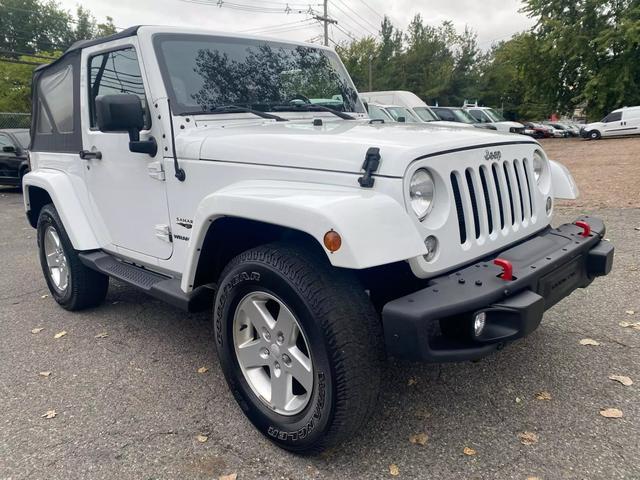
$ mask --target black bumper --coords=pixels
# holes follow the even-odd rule
[[[544,312],[576,289],[588,286],[595,277],[609,274],[612,266],[614,247],[604,239],[605,227],[600,219],[585,216],[578,219],[591,225],[591,234],[584,237],[582,228],[574,224],[565,224],[556,229],[548,228],[523,242],[482,261],[431,281],[428,287],[390,302],[384,306],[382,314],[386,347],[389,355],[416,360],[439,362],[474,360],[500,349],[508,342],[526,336],[538,327]],[[507,260],[513,265],[513,280],[508,281],[501,279],[502,269],[491,262],[496,258]],[[479,337],[473,334],[473,318],[479,312],[485,312],[487,323]]]

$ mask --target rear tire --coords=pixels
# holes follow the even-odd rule
[[[257,429],[280,447],[295,452],[318,452],[351,436],[360,429],[376,405],[379,391],[381,363],[383,356],[381,323],[365,291],[351,272],[332,268],[323,252],[284,244],[272,244],[246,251],[230,261],[222,273],[214,307],[214,325],[217,351],[228,384],[239,405]],[[281,326],[285,327],[294,322],[301,335],[297,335],[296,345],[286,346],[287,333],[281,336]],[[285,394],[278,394],[278,375],[290,375],[292,379],[284,388]],[[247,358],[241,349],[254,347],[259,356]],[[299,376],[298,358],[309,367]]]
[[[55,207],[51,204],[44,206],[40,212],[37,224],[37,235],[41,266],[48,286],[52,296],[60,306],[68,310],[73,311],[98,306],[105,298],[108,290],[109,278],[105,275],[88,268],[81,262],[77,252],[73,247]]]

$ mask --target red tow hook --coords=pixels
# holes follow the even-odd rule
[[[591,233],[591,229],[590,225],[586,222],[582,221],[577,221],[576,220],[575,225],[583,229],[583,231],[581,234],[582,237],[588,237]]]
[[[511,262],[507,260],[498,258],[492,262],[496,265],[502,268],[504,272],[500,276],[503,280],[508,281],[513,280],[513,267]]]

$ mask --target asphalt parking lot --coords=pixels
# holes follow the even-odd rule
[[[0,248],[3,258],[0,280],[0,479],[209,479],[236,473],[238,479],[392,478],[389,465],[397,465],[400,478],[481,479],[640,479],[640,401],[640,328],[619,326],[640,322],[640,206],[624,200],[615,205],[592,198],[599,176],[606,175],[607,159],[575,153],[592,142],[549,143],[554,159],[579,162],[588,174],[575,176],[588,200],[558,205],[556,222],[571,221],[580,213],[602,216],[608,224],[607,237],[616,245],[616,260],[612,274],[575,293],[548,312],[540,328],[529,337],[478,363],[427,365],[389,360],[377,414],[355,439],[339,448],[316,457],[298,457],[278,449],[253,429],[228,392],[214,352],[208,314],[187,315],[113,281],[104,306],[81,313],[66,313],[50,298],[38,263],[35,234],[24,218],[21,192],[0,186]],[[622,168],[637,169],[640,138],[632,141],[628,164],[611,173],[625,178]],[[629,180],[621,198],[639,199],[638,176]],[[607,140],[594,145],[616,158],[615,149],[630,143]],[[622,410],[622,418],[604,418],[599,412],[607,407]],[[629,387],[608,378],[612,375],[630,376],[634,383]],[[410,442],[411,435],[426,434],[426,444]],[[599,345],[580,345],[585,338],[594,339]],[[49,410],[56,410],[54,418],[42,418]],[[519,434],[533,433],[525,444]]]

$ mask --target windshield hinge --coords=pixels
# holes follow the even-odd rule
[[[358,182],[362,188],[372,188],[374,184],[374,179],[372,175],[379,167],[381,157],[379,153],[380,149],[376,147],[370,147],[367,151],[364,162],[362,168],[364,171],[364,175],[358,178]]]
[[[152,178],[162,181],[166,179],[161,160],[155,162],[150,162],[147,166],[148,175]]]

